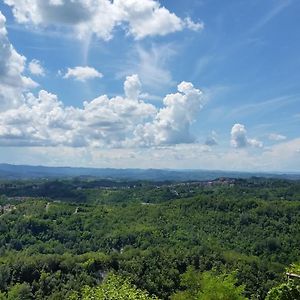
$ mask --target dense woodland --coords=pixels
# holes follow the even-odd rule
[[[300,299],[300,280],[294,277],[287,280],[286,271],[300,275],[300,181],[256,178],[248,179],[228,179],[224,178],[210,182],[158,183],[139,181],[132,182],[122,181],[76,179],[68,180],[0,181],[0,299],[173,299],[202,299],[206,300],[229,299]]]

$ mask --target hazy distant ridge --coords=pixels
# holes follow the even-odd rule
[[[214,179],[220,177],[248,178],[253,176],[282,178],[295,179],[300,179],[300,174],[289,174],[255,173],[227,171],[191,170],[175,170],[153,169],[124,169],[102,168],[88,168],[66,167],[57,167],[35,166],[20,165],[0,164],[0,178],[5,179],[22,179],[45,178],[79,177],[81,176],[92,177],[117,179],[148,180],[160,181],[163,180],[205,180]]]

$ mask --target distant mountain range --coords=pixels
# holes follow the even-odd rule
[[[0,164],[0,179],[27,179],[56,178],[64,178],[85,177],[109,179],[130,180],[140,180],[163,181],[167,180],[176,181],[201,180],[210,180],[221,177],[240,178],[259,177],[293,179],[300,179],[300,173],[266,173],[223,171],[197,170],[179,170],[157,169],[124,169],[102,168],[89,168],[67,167],[57,167],[35,166],[22,165]]]

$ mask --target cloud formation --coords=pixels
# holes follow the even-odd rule
[[[146,146],[150,147],[160,145],[185,143],[194,141],[189,130],[190,124],[194,121],[201,107],[202,93],[190,83],[182,82],[178,87],[178,93],[167,95],[164,100],[164,107],[159,110],[154,106],[139,99],[141,84],[137,75],[127,76],[124,86],[125,96],[110,98],[106,95],[99,96],[91,101],[83,103],[83,108],[77,108],[70,106],[64,106],[55,95],[42,90],[35,96],[31,93],[26,93],[23,98],[22,104],[16,107],[0,113],[0,145],[5,146],[56,146],[61,145],[75,147],[135,147]]]
[[[231,130],[231,146],[233,146],[235,148],[244,148],[248,146],[261,148],[263,146],[262,142],[259,141],[255,139],[251,139],[247,137],[247,132],[245,126],[241,124],[237,123],[238,124],[234,124]]]
[[[26,63],[26,58],[18,53],[11,44],[8,39],[5,24],[6,20],[2,13],[0,12],[0,78],[0,111],[4,111],[12,107],[16,107],[22,101],[23,97],[23,92],[38,85],[30,78],[23,75]]]
[[[274,141],[281,141],[286,140],[286,136],[276,133],[272,133],[268,136],[269,140]]]
[[[39,60],[35,59],[34,59],[29,63],[28,68],[29,70],[32,75],[41,76],[45,76],[45,71],[41,64]]]
[[[66,79],[73,78],[76,80],[84,82],[85,81],[91,79],[98,78],[102,78],[103,76],[103,74],[98,71],[94,68],[86,66],[85,67],[79,66],[72,68],[68,68],[66,74],[62,77]]]
[[[4,0],[4,2],[12,7],[15,19],[20,23],[28,23],[34,25],[55,25],[74,26],[78,37],[81,38],[93,33],[100,38],[107,40],[113,38],[113,31],[116,27],[121,25],[126,27],[127,34],[131,35],[136,39],[141,39],[148,36],[163,35],[182,30],[186,28],[191,30],[198,31],[203,28],[203,23],[198,23],[194,22],[189,18],[182,19],[177,16],[161,5],[158,1],[152,0],[115,0],[113,1],[105,0],[27,0]]]
[[[170,94],[165,97],[163,101],[164,107],[160,109],[153,120],[147,123],[138,125],[135,131],[136,137],[140,144],[145,146],[156,145],[164,145],[184,143],[190,143],[195,141],[195,139],[190,132],[190,126],[198,116],[198,114],[202,107],[204,102],[203,93],[198,89],[194,88],[193,84],[188,82],[183,82],[178,85],[178,93],[174,94]]]
[[[177,93],[168,95],[163,99],[164,106],[158,109],[153,105],[141,100],[141,84],[138,75],[127,76],[124,85],[124,96],[118,96],[110,98],[106,95],[102,95],[90,101],[83,102],[83,108],[76,108],[72,106],[66,106],[59,100],[57,96],[44,90],[39,91],[37,96],[28,90],[37,86],[31,79],[22,75],[26,64],[26,58],[17,53],[8,40],[5,25],[5,17],[0,13],[0,39],[3,46],[0,50],[0,75],[1,81],[0,88],[0,146],[56,146],[60,145],[75,147],[131,147],[168,145],[193,142],[194,140],[190,132],[190,126],[197,117],[203,103],[202,92],[194,87],[192,83],[186,82],[179,84]],[[101,77],[101,73],[90,67],[76,67],[67,71],[65,78],[73,78],[84,81],[90,78]],[[42,75],[38,60],[33,60],[29,65],[32,72],[38,75]],[[64,4],[59,1],[54,1],[51,5],[59,6]]]
[[[127,75],[126,80],[124,83],[124,89],[125,95],[128,99],[132,99],[137,100],[139,95],[140,95],[141,89],[141,83],[137,74],[133,74],[132,76],[128,76]]]

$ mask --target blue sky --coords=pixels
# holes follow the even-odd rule
[[[235,1],[192,0],[186,1],[122,0],[112,1],[104,0],[44,0],[1,0],[0,42],[3,46],[0,52],[0,161],[11,163],[107,167],[174,168],[186,168],[267,171],[300,171],[300,31],[299,20],[300,2],[295,0]]]

